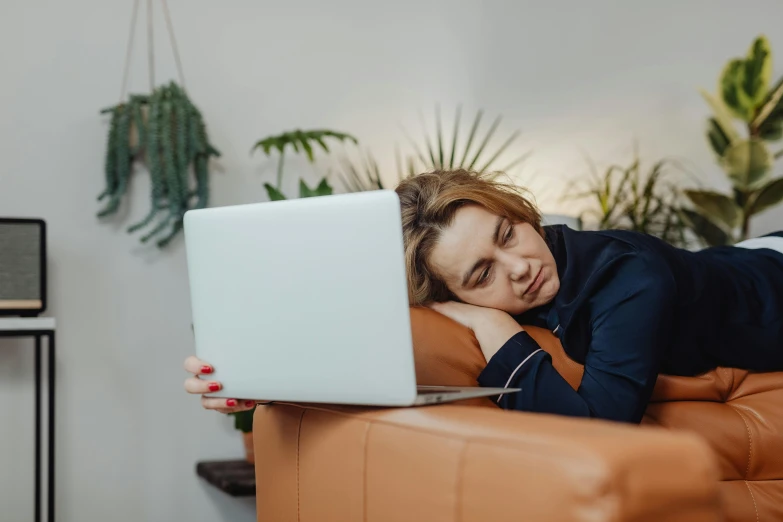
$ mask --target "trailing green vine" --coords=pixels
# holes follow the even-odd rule
[[[150,227],[140,239],[144,243],[159,235],[157,246],[163,248],[182,230],[184,213],[189,209],[207,207],[209,200],[208,160],[210,156],[220,156],[219,152],[209,141],[201,113],[177,84],[173,81],[166,85],[160,86],[150,95],[131,95],[127,101],[101,111],[111,114],[105,161],[105,189],[98,197],[98,201],[109,199],[97,215],[102,218],[116,213],[127,191],[133,161],[143,161],[149,170],[151,182],[150,209],[145,218],[127,228],[128,234]]]

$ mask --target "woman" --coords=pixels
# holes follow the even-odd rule
[[[737,245],[692,252],[674,247],[652,236],[624,231],[575,231],[563,226],[542,226],[540,212],[515,187],[460,169],[423,174],[404,180],[396,189],[401,205],[410,304],[428,306],[473,330],[488,362],[478,379],[481,386],[522,388],[520,392],[501,395],[497,400],[502,408],[640,423],[659,373],[694,376],[720,365],[758,371],[783,371],[783,232]],[[576,392],[554,369],[550,358],[524,330],[523,324],[549,328],[560,340],[567,355],[584,365],[584,376]],[[246,408],[240,401],[202,398],[205,407],[227,412]],[[191,393],[203,393],[220,386],[192,376],[185,385]],[[191,357],[185,367],[197,376],[209,367]]]

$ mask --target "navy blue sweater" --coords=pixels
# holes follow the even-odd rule
[[[640,423],[659,373],[695,376],[719,365],[759,371],[783,371],[783,254],[767,249],[747,249],[735,247],[716,247],[694,252],[676,248],[652,236],[623,231],[576,231],[561,225],[545,227],[546,239],[556,261],[561,287],[553,302],[514,318],[521,324],[543,326],[555,332],[568,356],[586,368],[579,388],[575,391],[555,370],[549,357],[525,331],[514,335],[490,360],[478,378],[480,386],[521,388],[520,392],[501,395],[499,402],[502,408]]]

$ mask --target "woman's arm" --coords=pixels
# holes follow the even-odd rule
[[[658,374],[661,355],[669,343],[676,290],[670,274],[659,264],[638,254],[619,264],[610,281],[591,297],[588,304],[592,320],[592,338],[587,351],[584,374],[579,389],[575,391],[552,366],[551,359],[526,332],[520,330],[511,335],[497,352],[488,357],[488,365],[478,378],[481,386],[521,388],[520,392],[502,395],[498,402],[503,408],[574,416],[593,417],[626,422],[639,422],[643,416]],[[492,336],[486,332],[493,325],[477,321],[472,327],[484,349],[484,342]]]

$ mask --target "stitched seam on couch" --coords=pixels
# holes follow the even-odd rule
[[[749,447],[747,467],[743,478],[747,480],[749,473],[751,465],[753,453],[753,441],[751,431],[749,425],[745,416],[739,409],[732,407],[733,411],[735,411],[740,417],[745,425],[748,436]]]
[[[528,446],[522,447],[518,446],[519,438],[514,436],[505,437],[479,436],[456,436],[444,431],[429,429],[419,426],[411,426],[404,423],[374,418],[362,418],[359,414],[309,406],[281,402],[277,405],[295,407],[305,410],[313,410],[332,414],[351,419],[360,419],[368,423],[394,427],[417,433],[426,434],[449,440],[474,443],[482,443],[492,447],[524,451],[537,451],[543,448],[550,448],[554,446],[541,442],[527,441]],[[569,419],[578,422],[592,422],[584,419]],[[482,409],[474,407],[466,406],[463,408],[469,408],[475,410]],[[428,406],[427,409],[436,408],[439,406]],[[524,426],[514,426],[516,430]],[[490,412],[499,411],[494,409]],[[674,437],[681,437],[675,434]]]
[[[768,485],[779,485],[783,486],[783,478],[781,479],[719,479],[719,484],[726,484],[736,482],[746,482],[751,484],[755,486],[764,487]]]
[[[369,448],[369,438],[370,430],[373,424],[370,422],[366,422],[365,432],[363,442],[363,484],[362,499],[363,505],[362,509],[363,513],[363,520],[364,522],[368,521],[367,508],[368,462]]]
[[[759,514],[757,504],[755,498],[755,497],[750,486],[750,485],[747,480],[745,481],[744,481],[753,501],[755,513],[756,513],[756,521],[759,522]]]

